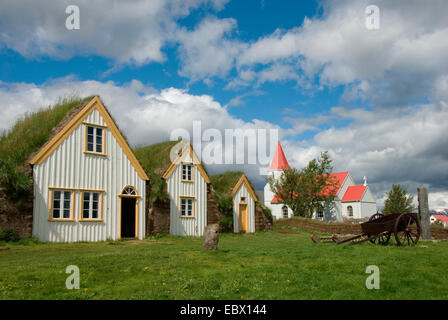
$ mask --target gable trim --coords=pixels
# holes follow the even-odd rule
[[[171,164],[162,176],[163,179],[167,180],[182,161],[182,158],[185,152],[188,151],[193,162],[193,165],[197,168],[201,175],[204,179],[207,184],[211,183],[211,181],[205,170],[196,155],[191,144],[189,142],[187,145],[183,147],[181,152]]]
[[[244,184],[245,186],[250,195],[253,199],[253,200],[257,202],[258,200],[258,196],[257,198],[256,194],[248,180],[245,174],[243,172],[243,174],[237,183],[234,187],[232,191],[232,196],[233,198],[244,182]]]
[[[70,120],[68,124],[41,149],[29,162],[32,165],[40,164],[52,154],[56,149],[75,129],[79,127],[91,112],[95,109],[99,112],[103,119],[106,123],[108,128],[111,132],[137,172],[141,179],[145,180],[149,180],[148,176],[136,158],[128,144],[118,129],[114,121],[111,117],[102,103],[98,96],[95,96],[74,118]]]
[[[343,186],[344,186],[344,184],[347,180],[349,176],[349,172],[348,171],[344,179],[339,187],[339,188],[335,196],[339,197],[342,201],[342,199],[344,195],[342,194],[340,194]]]

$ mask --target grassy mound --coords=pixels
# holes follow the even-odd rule
[[[179,141],[167,141],[147,146],[134,149],[134,154],[150,178],[151,182],[151,200],[153,201],[157,199],[163,199],[167,198],[166,187],[165,181],[161,178],[164,172],[167,170],[171,163],[170,156],[170,151]]]
[[[231,196],[232,191],[234,187],[243,174],[243,172],[239,171],[230,171],[222,174],[212,175],[210,178],[213,186],[217,194],[227,196]]]
[[[48,140],[51,137],[53,128],[66,116],[68,112],[81,103],[91,99],[92,97],[81,99],[72,97],[61,99],[55,105],[43,108],[36,112],[27,114],[20,118],[12,128],[0,135],[0,186],[5,189],[7,196],[12,200],[19,201],[28,195],[32,189],[32,183],[30,171],[27,162],[30,155],[38,151]]]

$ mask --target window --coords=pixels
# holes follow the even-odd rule
[[[240,200],[242,202],[246,202],[246,197],[241,197]]]
[[[192,165],[188,164],[182,164],[182,181],[190,182],[194,181],[192,179]]]
[[[283,218],[288,218],[288,208],[287,206],[283,206],[282,208],[282,212]]]
[[[180,217],[189,218],[193,218],[194,216],[194,198],[190,198],[182,197],[180,199]]]
[[[104,144],[105,140],[104,128],[102,127],[95,126],[91,125],[86,125],[86,129],[85,131],[86,137],[85,144],[86,142],[85,148],[85,152],[87,153],[91,153],[103,155],[105,154],[105,148]]]
[[[72,209],[73,195],[74,195],[73,191],[64,190],[50,189],[51,197],[50,220],[66,220],[70,221],[73,220]]]
[[[348,206],[347,209],[347,215],[350,217],[354,216],[353,215],[353,210],[352,206]]]
[[[123,190],[121,194],[121,195],[126,196],[136,196],[138,195],[134,187],[130,186],[126,186]]]
[[[100,192],[83,191],[81,194],[82,203],[81,216],[81,220],[102,220],[102,193]]]
[[[317,213],[317,217],[320,218],[324,218],[324,213],[322,209],[318,209]]]

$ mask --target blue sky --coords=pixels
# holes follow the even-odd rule
[[[55,102],[59,96],[100,94],[133,144],[140,145],[166,140],[174,129],[180,127],[190,129],[194,120],[201,120],[204,127],[222,130],[229,128],[278,129],[288,159],[293,166],[300,167],[327,149],[334,161],[335,171],[349,171],[358,183],[365,174],[380,206],[391,183],[402,183],[412,194],[420,184],[430,188],[433,207],[448,207],[448,163],[446,130],[443,119],[448,116],[448,62],[446,58],[448,23],[445,16],[448,6],[445,0],[431,0],[431,5],[416,1],[376,1],[381,24],[379,30],[370,30],[365,26],[367,0],[316,1],[226,0],[207,0],[99,1],[5,0],[0,5],[0,128],[6,130],[24,113]],[[80,8],[80,30],[65,29],[66,7],[74,4]],[[243,166],[258,187],[264,183],[257,166]],[[229,167],[211,167],[211,172],[222,172]],[[424,170],[414,170],[423,164]]]

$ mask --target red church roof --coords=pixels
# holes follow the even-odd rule
[[[358,185],[356,186],[352,186],[348,187],[346,192],[342,199],[342,202],[359,201],[361,200],[367,187],[367,186],[362,185]]]
[[[335,195],[337,194],[345,179],[348,174],[348,172],[341,172],[337,173],[331,173],[330,176],[332,181],[330,182],[336,184],[332,187],[329,187],[325,188],[322,192],[324,196],[328,196],[331,194]]]
[[[435,218],[438,220],[443,221],[443,222],[448,223],[448,216],[444,215],[438,215],[435,214],[431,216]]]
[[[328,187],[321,191],[323,192],[320,194],[327,197],[331,194],[336,195],[345,179],[348,174],[348,172],[341,172],[339,173],[332,173],[330,174],[332,181],[331,180],[332,184],[334,181],[335,185],[334,187]],[[283,203],[283,201],[277,194],[272,198],[271,203]]]
[[[275,195],[274,196],[271,201],[272,204],[279,203],[283,203],[283,200],[279,198],[281,197],[277,196],[277,194]]]
[[[290,169],[290,167],[287,161],[281,146],[280,142],[278,142],[276,151],[275,152],[273,160],[269,169],[271,170],[275,170]]]

